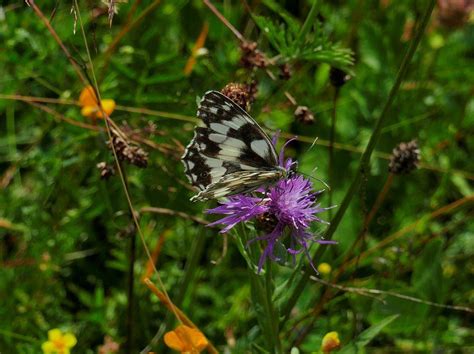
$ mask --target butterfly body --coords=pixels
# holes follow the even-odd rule
[[[278,156],[272,143],[268,136],[251,116],[236,103],[218,91],[207,91],[203,97],[199,105],[197,114],[202,120],[206,127],[196,127],[194,137],[188,145],[182,158],[186,174],[191,184],[199,190],[198,194],[190,200],[200,200],[215,199],[241,193],[248,193],[257,189],[275,182],[286,175],[286,170],[278,165]]]

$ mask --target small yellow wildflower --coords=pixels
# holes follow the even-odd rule
[[[183,354],[197,354],[204,350],[207,347],[208,343],[207,339],[205,337],[198,329],[189,327],[184,325],[179,325],[175,330],[168,332],[164,336],[164,341],[166,345],[172,349],[180,352]]]
[[[48,331],[48,340],[42,344],[42,349],[44,354],[70,354],[70,349],[76,345],[77,341],[76,337],[71,333],[64,333],[59,329],[53,329]]]
[[[340,346],[340,342],[337,331],[333,331],[328,333],[323,337],[321,348],[321,349],[323,353],[329,353],[334,350],[339,348]]]
[[[327,275],[331,273],[332,269],[332,267],[327,263],[320,263],[317,269],[322,275]]]
[[[93,87],[89,85],[83,89],[81,93],[79,98],[79,102],[82,107],[81,112],[82,115],[89,118],[104,118],[101,110],[97,104],[98,100]],[[115,101],[112,99],[104,99],[101,101],[102,109],[107,116],[110,116],[114,110],[116,105]]]

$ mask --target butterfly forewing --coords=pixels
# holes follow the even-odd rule
[[[196,128],[194,137],[187,147],[182,159],[185,166],[185,172],[192,185],[199,189],[200,193],[191,200],[203,200],[223,197],[234,194],[250,192],[281,177],[284,170],[278,166],[278,158],[274,147],[266,133],[260,127],[240,106],[224,95],[215,91],[209,91],[203,97],[198,108],[198,115],[203,121],[206,126]]]

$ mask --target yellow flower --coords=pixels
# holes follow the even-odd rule
[[[335,349],[338,349],[340,346],[340,342],[337,331],[333,331],[328,333],[323,337],[321,348],[324,354],[325,353],[329,353]]]
[[[77,341],[76,337],[71,333],[64,333],[59,329],[53,329],[48,332],[48,340],[42,344],[42,349],[44,354],[70,354],[70,349],[76,345]]]
[[[83,89],[80,95],[79,99],[79,103],[82,107],[81,112],[82,115],[89,118],[104,118],[101,110],[98,106],[98,100],[93,87],[89,85]],[[109,117],[114,110],[116,105],[115,101],[112,99],[102,99],[101,104],[102,108],[106,115]]]
[[[208,343],[207,339],[205,337],[198,329],[189,327],[184,325],[179,325],[175,330],[168,332],[164,336],[164,341],[166,345],[172,349],[180,352],[183,354],[197,354],[204,350],[207,347]]]
[[[330,274],[332,267],[327,263],[320,263],[317,269],[321,274],[326,275]]]

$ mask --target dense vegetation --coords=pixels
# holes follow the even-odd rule
[[[0,6],[0,265],[0,353],[39,353],[50,329],[58,328],[78,338],[71,353],[168,352],[162,337],[187,320],[171,311],[170,299],[212,343],[206,350],[233,353],[289,352],[294,347],[303,353],[319,352],[324,335],[336,330],[341,352],[387,351],[438,352],[445,349],[467,352],[474,351],[472,316],[474,258],[473,187],[474,115],[473,82],[474,32],[472,6],[469,1],[440,0],[431,12],[436,0],[263,1],[134,0],[124,1],[21,1]],[[317,215],[332,224],[313,222],[311,234],[338,242],[334,245],[309,244],[318,276],[304,253],[297,255],[295,264],[283,251],[276,262],[266,262],[261,273],[256,273],[258,257],[266,247],[265,240],[246,247],[245,239],[258,235],[258,223],[248,222],[225,235],[206,225],[222,216],[205,214],[207,209],[217,207],[216,201],[190,203],[193,192],[179,160],[193,134],[197,104],[207,90],[220,90],[231,83],[229,94],[239,94],[250,113],[271,135],[281,130],[277,151],[289,138],[298,137],[285,148],[286,155],[298,161],[298,172],[311,179],[315,191],[325,189],[316,202],[331,209]],[[103,106],[97,107],[94,90],[99,92]]]

